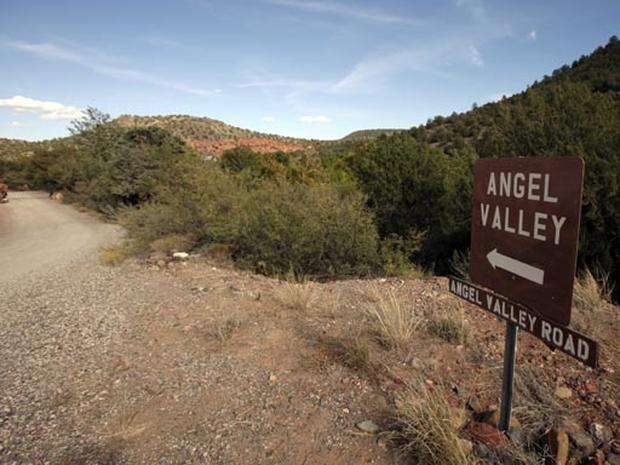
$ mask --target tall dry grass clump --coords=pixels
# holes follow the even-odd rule
[[[415,386],[410,386],[396,398],[397,420],[400,427],[399,435],[402,442],[402,451],[420,465],[476,465],[476,460],[470,453],[468,443],[457,435],[464,424],[466,416],[462,409],[456,409],[450,406],[445,396],[435,388],[427,386],[423,379],[419,379]]]
[[[471,326],[466,318],[464,308],[459,304],[453,307],[437,306],[432,309],[432,311],[426,314],[425,327],[427,332],[440,338],[450,343],[457,344],[466,344],[469,340],[471,333]]]
[[[317,302],[317,295],[309,282],[298,282],[284,281],[275,291],[275,298],[287,307],[300,312],[305,313],[309,311]]]
[[[601,274],[597,278],[587,267],[576,280],[574,285],[573,300],[572,326],[577,330],[585,333],[589,335],[597,335],[601,327],[605,320],[605,312],[608,305],[611,300],[613,290],[609,283],[609,276],[605,274]]]
[[[401,348],[408,344],[412,339],[416,330],[421,322],[421,318],[415,314],[412,308],[403,305],[396,294],[392,289],[381,290],[373,284],[368,289],[367,296],[369,300],[364,309],[366,314],[372,322],[381,342],[388,346],[396,348]]]
[[[524,366],[516,369],[515,384],[516,395],[514,411],[525,428],[535,436],[561,424],[569,412],[568,408],[560,402],[554,393],[554,389],[542,370],[529,366]]]

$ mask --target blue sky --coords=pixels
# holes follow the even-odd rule
[[[620,35],[620,3],[616,0],[579,1],[389,0],[377,2],[354,0],[115,0],[0,0],[0,136],[35,140],[66,135],[68,122],[89,105],[111,114],[188,114],[215,118],[240,127],[292,136],[334,139],[358,129],[384,127],[411,127],[439,114],[445,115],[522,90],[531,82],[607,42],[610,35]]]

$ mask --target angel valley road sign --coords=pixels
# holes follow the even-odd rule
[[[497,292],[532,309],[549,320],[562,325],[569,325],[576,262],[584,172],[583,159],[571,157],[550,158],[482,159],[477,161],[474,168],[474,181],[470,271],[472,281]]]

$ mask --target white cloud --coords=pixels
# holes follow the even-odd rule
[[[426,21],[420,19],[405,17],[384,12],[378,10],[365,8],[359,5],[353,6],[338,2],[330,1],[314,1],[292,0],[267,0],[269,3],[282,6],[289,7],[311,12],[332,14],[347,17],[385,23],[397,23],[413,25],[421,25],[426,24]]]
[[[272,116],[263,116],[261,119],[261,121],[267,123],[271,123],[275,121],[275,118]]]
[[[303,123],[312,124],[325,124],[331,122],[331,119],[326,116],[322,115],[310,116],[312,115],[304,115],[299,118],[299,121]]]
[[[528,39],[532,41],[536,41],[537,37],[537,31],[535,30],[533,30],[528,33]]]
[[[43,101],[21,96],[15,96],[8,99],[0,99],[0,107],[9,108],[17,112],[24,112],[37,114],[41,119],[50,120],[69,120],[82,117],[83,113],[78,107],[64,105],[60,103],[51,101]],[[11,126],[16,127],[20,126],[19,122],[14,121]]]
[[[150,84],[204,97],[211,97],[219,94],[220,92],[193,87],[182,82],[168,80],[136,69],[122,67],[110,62],[110,59],[105,59],[105,54],[95,51],[95,53],[87,53],[65,47],[52,43],[31,43],[16,41],[6,41],[0,45],[40,57],[73,63],[84,67],[94,72],[117,79],[135,81]]]
[[[24,127],[25,125],[25,124],[19,121],[14,121],[10,122],[9,126],[15,128]]]

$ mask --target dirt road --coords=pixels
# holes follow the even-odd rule
[[[46,268],[59,266],[75,259],[78,254],[91,253],[114,238],[118,233],[118,228],[100,223],[88,215],[79,212],[71,207],[52,200],[43,192],[11,192],[9,204],[0,204],[0,285],[30,273],[45,272]]]
[[[315,464],[392,463],[388,452],[376,444],[376,437],[355,434],[355,422],[377,417],[383,402],[368,382],[330,357],[315,336],[322,334],[323,320],[289,311],[273,294],[278,282],[197,259],[196,263],[171,263],[163,268],[134,261],[115,268],[101,263],[98,249],[117,238],[119,231],[65,205],[59,204],[38,193],[11,193],[11,202],[0,208],[0,464]]]

